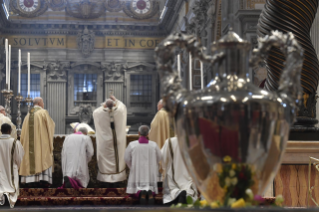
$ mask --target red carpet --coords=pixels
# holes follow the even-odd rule
[[[138,200],[130,197],[125,193],[126,189],[124,188],[110,188],[108,189],[104,188],[70,189],[40,189],[33,188],[29,189],[20,189],[20,194],[16,206],[54,205],[131,205],[138,204]],[[159,194],[155,197],[157,205],[162,205],[162,196],[161,189],[159,189]]]
[[[94,188],[72,189],[43,189],[31,188],[29,189],[20,189],[20,195],[16,204],[16,206],[56,206],[79,205],[96,205],[100,206],[104,205],[134,205],[138,204],[138,200],[130,197],[126,192],[126,188]],[[163,189],[159,188],[159,194],[155,196],[156,204],[158,206],[162,205],[162,190]],[[268,205],[274,202],[275,198],[265,198],[265,205]]]

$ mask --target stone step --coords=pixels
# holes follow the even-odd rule
[[[20,198],[25,197],[125,197],[129,195],[125,193],[127,192],[125,188],[90,188],[76,189],[70,188],[66,189],[48,188],[28,188],[30,189],[22,188],[24,189],[20,189]]]
[[[138,200],[129,196],[126,192],[126,188],[98,188],[68,189],[44,188],[30,188],[28,189],[24,188],[20,190],[20,194],[16,205],[19,206],[53,205],[133,205],[138,204]],[[155,198],[156,202],[156,205],[162,205],[162,198],[161,189],[159,189],[159,194],[157,194]]]

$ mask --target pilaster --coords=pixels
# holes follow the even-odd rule
[[[51,117],[55,123],[55,134],[65,134],[65,128],[66,104],[67,95],[66,86],[66,73],[65,69],[70,65],[67,63],[62,63],[57,61],[55,62],[51,62],[45,65],[44,69],[47,70],[47,109]]]

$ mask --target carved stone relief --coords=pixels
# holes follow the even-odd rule
[[[77,46],[78,48],[82,53],[84,57],[88,57],[92,53],[94,49],[95,39],[95,34],[92,30],[88,30],[86,25],[83,31],[84,32],[79,32],[77,35]]]
[[[89,0],[83,0],[79,2],[74,2],[70,0],[65,0],[67,1],[66,12],[67,14],[76,18],[85,19],[92,19],[97,18],[101,16],[105,13],[105,8],[103,4],[99,1],[93,1],[93,2]]]
[[[90,124],[90,123],[92,119],[93,110],[94,110],[92,106],[90,105],[81,105],[80,104],[79,109],[78,115],[80,123],[83,123]]]
[[[104,4],[105,8],[110,12],[118,12],[122,10],[123,10],[124,6],[125,8],[125,3],[124,1],[116,0],[106,0]]]
[[[120,63],[112,62],[110,63],[102,63],[102,68],[105,72],[105,79],[107,80],[111,80],[118,81],[123,80],[123,78],[124,74],[128,67],[128,66],[127,62]]]
[[[196,1],[192,10],[195,15],[195,17],[190,21],[188,21],[187,17],[184,17],[185,22],[186,26],[186,30],[187,34],[195,34],[199,37],[203,36],[204,32],[205,34],[205,29],[207,25],[207,22],[209,18],[208,13],[209,7],[210,9],[211,4],[213,4],[211,0],[198,0],[200,1]]]
[[[54,11],[60,11],[66,8],[66,0],[46,0],[48,4],[50,9]]]
[[[44,62],[44,70],[49,72],[48,73],[47,76],[49,80],[66,80],[66,73],[65,69],[70,67],[70,63],[69,62],[65,62],[63,63],[57,60],[54,62],[50,62],[48,63]]]

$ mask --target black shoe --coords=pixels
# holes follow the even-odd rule
[[[64,187],[67,188],[73,188],[70,182],[68,177],[66,175],[64,178]]]
[[[147,192],[144,190],[140,192],[139,197],[139,201],[140,205],[146,205]]]
[[[155,200],[153,194],[153,193],[150,189],[147,193],[148,201],[148,205],[154,205],[155,204]]]
[[[185,204],[187,204],[187,194],[185,190],[183,190],[178,196],[178,203]]]

